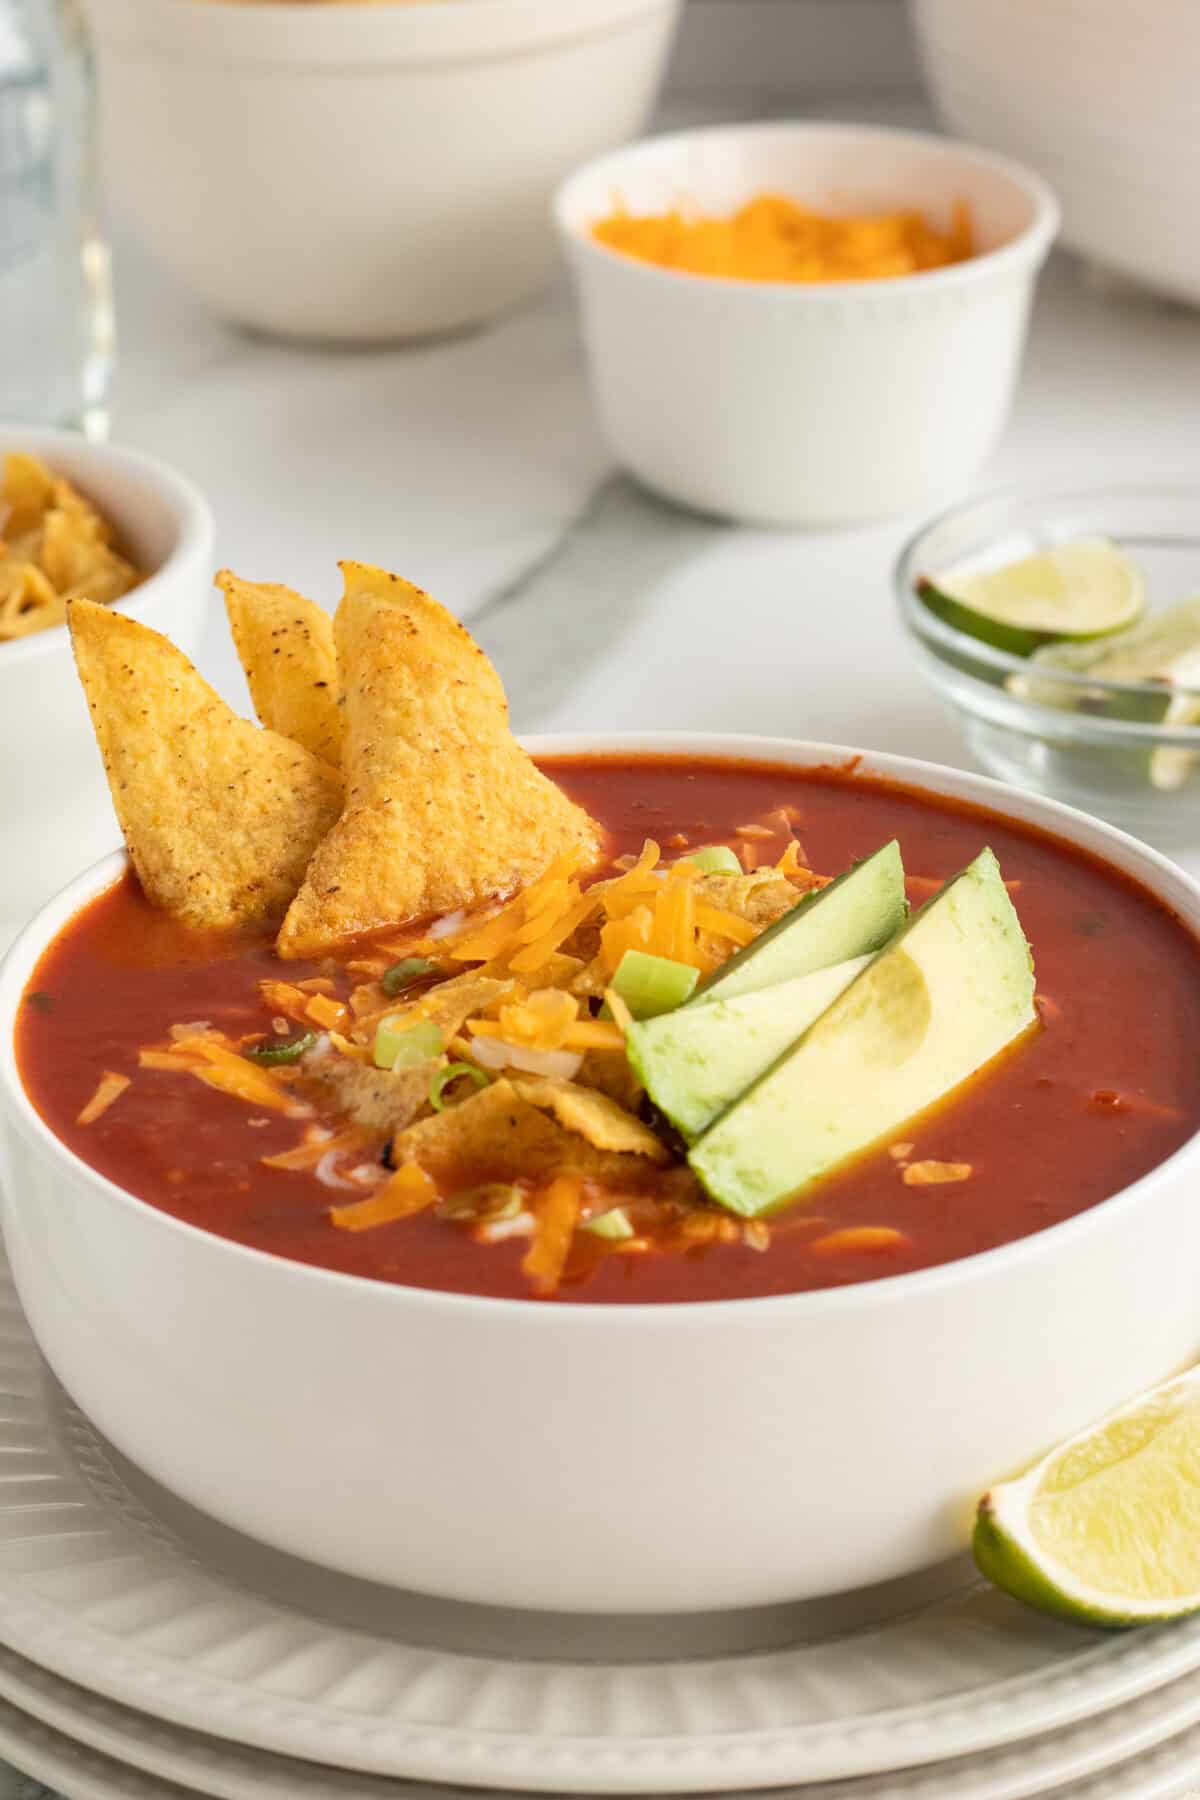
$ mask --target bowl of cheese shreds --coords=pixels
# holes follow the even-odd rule
[[[984,461],[1007,417],[1035,280],[1058,227],[1055,199],[1035,175],[987,152],[929,135],[857,126],[805,123],[722,127],[648,140],[587,165],[559,190],[557,221],[577,283],[597,405],[617,455],[648,486],[695,509],[761,523],[824,525],[884,516],[954,494]]]

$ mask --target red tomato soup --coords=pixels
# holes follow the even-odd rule
[[[648,836],[664,846],[755,843],[738,828],[788,807],[809,867],[833,875],[893,837],[899,839],[914,905],[990,844],[998,857],[1036,961],[1041,1028],[942,1103],[772,1216],[767,1234],[731,1230],[726,1240],[639,1244],[636,1255],[577,1233],[553,1302],[680,1302],[788,1294],[924,1269],[1020,1239],[1099,1203],[1176,1151],[1200,1125],[1200,945],[1183,924],[1136,884],[1068,845],[995,816],[854,773],[703,760],[590,758],[546,761],[544,768],[609,831],[611,857],[636,854]],[[483,1242],[440,1204],[370,1230],[335,1229],[329,1212],[343,1200],[314,1169],[269,1168],[262,1160],[297,1145],[298,1121],[208,1086],[187,1069],[140,1066],[140,1053],[189,1021],[219,1028],[235,1040],[272,1029],[259,981],[323,977],[336,1002],[355,981],[342,963],[279,964],[266,937],[199,935],[152,911],[130,875],[86,907],[43,955],[24,998],[16,1045],[26,1091],[48,1125],[84,1161],[145,1202],[195,1226],[271,1254],[376,1280],[486,1296],[529,1297],[522,1238]],[[968,1178],[924,1185],[904,1180],[911,1160],[970,1166]],[[78,1122],[107,1072],[130,1082],[90,1124]]]

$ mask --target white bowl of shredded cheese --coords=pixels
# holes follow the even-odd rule
[[[1005,424],[1019,368],[1034,285],[1058,224],[1054,197],[1035,175],[990,153],[930,135],[852,125],[809,122],[727,126],[651,139],[593,162],[565,183],[556,202],[558,226],[577,284],[596,404],[617,457],[647,486],[692,508],[753,523],[822,526],[867,520],[937,503],[961,491],[988,455]],[[681,206],[720,220],[756,197],[780,195],[828,215],[918,212],[942,232],[965,205],[974,243],[967,259],[913,273],[854,279],[743,279],[660,266],[598,241],[594,228],[619,206],[632,215],[653,216]]]

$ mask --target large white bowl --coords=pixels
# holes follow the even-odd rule
[[[385,5],[225,4],[202,0],[85,0],[99,56],[107,169],[115,200],[157,262],[228,318],[275,333],[365,342],[448,331],[487,318],[537,289],[553,265],[554,245],[546,210],[554,186],[578,162],[624,141],[641,129],[655,95],[681,0],[459,0]]]
[[[1007,418],[1037,272],[1057,230],[1055,199],[1036,176],[987,152],[925,134],[846,125],[804,123],[721,127],[648,140],[591,164],[569,180],[556,197],[556,219],[577,282],[596,404],[617,456],[648,486],[695,508],[753,522],[811,525],[846,523],[929,505],[961,490],[990,452]],[[836,212],[919,208],[944,225],[956,201],[969,203],[981,253],[953,267],[895,279],[808,285],[701,277],[652,266],[596,242],[591,227],[619,201],[634,214],[654,213],[684,202],[721,215],[766,189]]]
[[[1196,154],[1196,95],[1200,58],[1200,8],[1191,0],[1043,0],[1015,8],[1011,0],[913,0],[913,17],[927,78],[940,113],[953,128],[1031,163],[1056,188],[1063,207],[1063,238],[1073,247],[1144,284],[1195,303],[1200,302],[1200,162]]]
[[[0,645],[0,806],[0,945],[81,866],[119,843],[120,838],[86,704],[75,670],[67,628],[63,625]],[[211,591],[213,527],[206,501],[185,479],[153,457],[116,446],[91,443],[75,433],[0,424],[0,459],[9,450],[27,450],[75,483],[117,527],[122,547],[150,576],[118,605],[119,609],[165,633],[190,655],[199,644]]]
[[[28,927],[0,974],[0,1096],[6,1152],[3,1230],[22,1299],[48,1362],[98,1427],[153,1477],[223,1521],[285,1550],[365,1577],[473,1601],[552,1609],[628,1612],[730,1608],[827,1593],[900,1576],[961,1549],[978,1491],[1121,1401],[1175,1370],[1200,1351],[1200,1138],[1116,1197],[1038,1235],[931,1271],[794,1297],[674,1305],[590,1306],[477,1298],[378,1284],[269,1257],[182,1224],[129,1195],[81,1163],[43,1124],[21,1089],[12,1048],[14,1014],[35,959],[78,908],[122,871],[119,855],[77,880]],[[901,758],[866,755],[863,768],[1035,823],[1125,869],[1200,930],[1200,888],[1163,858],[1098,821],[985,779]],[[538,752],[655,750],[750,756],[812,768],[848,753],[789,740],[663,735],[537,740]]]

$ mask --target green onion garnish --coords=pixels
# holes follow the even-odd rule
[[[445,1103],[442,1097],[444,1091],[449,1084],[461,1077],[469,1077],[480,1090],[490,1084],[491,1077],[481,1069],[466,1062],[454,1062],[436,1071],[431,1079],[429,1093],[429,1102],[436,1112],[445,1109]]]
[[[675,1009],[690,997],[698,981],[699,971],[691,965],[631,949],[625,952],[613,978],[612,987],[628,1007],[634,1019],[647,1019]]]
[[[524,1207],[524,1195],[516,1185],[499,1183],[488,1183],[476,1188],[470,1189],[442,1203],[438,1213],[442,1219],[455,1221],[483,1219],[492,1222],[516,1216]]]
[[[390,997],[394,997],[426,976],[436,972],[436,966],[430,959],[423,957],[407,957],[390,966],[382,977],[381,984],[385,993]]]
[[[704,873],[730,873],[739,875],[743,872],[740,861],[733,850],[723,845],[703,847],[689,854],[680,860],[694,864]]]
[[[243,1053],[246,1058],[258,1064],[270,1066],[294,1064],[317,1044],[317,1033],[309,1031],[296,1038],[285,1041],[268,1042],[246,1049]]]
[[[617,1241],[629,1239],[636,1235],[633,1227],[624,1209],[616,1207],[583,1222],[580,1228],[603,1239]]]
[[[426,1021],[411,1026],[398,1028],[392,1020],[385,1018],[377,1028],[373,1052],[374,1065],[381,1069],[392,1069],[412,1066],[442,1054],[445,1047],[442,1031],[434,1022]]]

